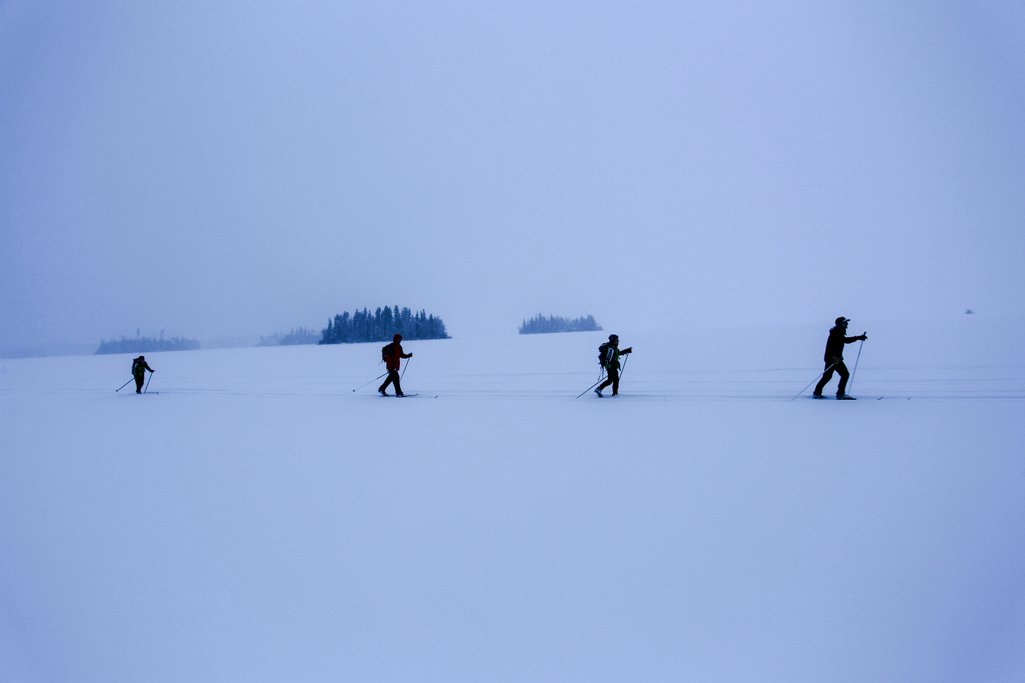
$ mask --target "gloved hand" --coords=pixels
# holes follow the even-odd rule
[[[632,347],[628,347],[628,348],[622,351],[621,350],[621,354],[628,354],[632,353]]]

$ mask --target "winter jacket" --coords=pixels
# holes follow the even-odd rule
[[[843,359],[843,351],[844,345],[860,340],[861,336],[855,336],[849,337],[845,336],[846,328],[835,326],[830,329],[826,344],[824,356],[824,361],[827,363]]]
[[[144,375],[145,371],[153,372],[153,371],[146,361],[141,357],[133,359],[132,372],[133,376],[138,377]]]
[[[400,359],[412,357],[412,354],[405,354],[399,342],[393,342],[385,347],[383,355],[386,362],[386,368],[390,371],[400,369]]]
[[[605,350],[602,362],[604,368],[620,369],[620,363],[619,359],[620,355],[628,354],[632,352],[632,347],[621,351],[610,343],[605,346]]]

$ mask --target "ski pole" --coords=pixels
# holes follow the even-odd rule
[[[600,383],[604,380],[606,375],[603,370],[601,377],[593,384],[575,397],[575,398],[579,398],[589,391],[596,387]]]
[[[134,375],[132,378],[127,381],[127,382],[117,389],[114,391],[118,392],[134,380]]]
[[[151,372],[149,377],[147,380],[146,385],[143,391],[144,394],[148,391],[148,387],[154,373],[152,372]]]
[[[620,370],[620,378],[621,380],[624,373],[625,375],[625,368],[631,354],[625,354],[626,356],[623,362],[622,367]]]
[[[400,382],[405,372],[411,362],[411,358],[407,360],[407,361],[403,368],[402,372],[400,375]]]
[[[804,393],[812,384],[816,382],[827,372],[831,370],[836,364],[835,360],[834,363],[831,364],[823,371],[810,382],[796,395],[790,400],[792,401]]]
[[[360,386],[351,390],[354,392],[370,384],[375,381],[380,379],[386,376],[389,373],[387,372],[372,379]]]
[[[862,339],[859,345],[858,353],[856,359],[853,370],[852,370],[849,383],[848,384],[847,391],[849,392],[853,386],[853,382],[860,358],[862,348],[864,343],[864,339]],[[866,335],[864,331],[862,336]]]

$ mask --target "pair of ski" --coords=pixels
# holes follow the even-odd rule
[[[830,399],[829,397],[812,395],[810,398],[818,400],[857,400],[856,397],[849,396],[842,398]],[[880,396],[878,397],[874,397],[874,400],[883,400],[886,396]],[[869,398],[865,400],[870,400]]]

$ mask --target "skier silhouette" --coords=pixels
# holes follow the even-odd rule
[[[399,371],[401,359],[406,358],[410,358],[414,355],[404,353],[400,343],[402,339],[401,334],[395,334],[392,343],[385,346],[382,350],[382,356],[388,371],[388,375],[384,383],[379,387],[378,392],[383,396],[387,396],[386,388],[391,384],[394,384],[396,394],[397,398],[405,396],[401,389]]]
[[[141,395],[144,382],[146,370],[152,373],[155,371],[146,363],[145,356],[141,355],[133,360],[132,372],[136,385],[136,393]]]
[[[606,380],[593,391],[599,398],[603,398],[602,389],[612,385],[612,396],[617,396],[618,392],[620,376],[620,356],[632,353],[632,347],[620,351],[618,335],[613,334],[609,336],[609,341],[599,347],[600,357],[599,362],[609,375]]]
[[[837,391],[837,399],[844,400],[855,400],[846,394],[846,388],[850,375],[849,371],[843,361],[843,349],[846,344],[867,340],[867,334],[850,337],[845,336],[850,319],[841,316],[836,318],[834,327],[830,329],[827,340],[824,355],[825,369],[822,376],[814,390],[813,397],[817,399],[823,398],[822,392],[825,386],[832,378],[834,372],[840,375],[840,381]]]

